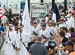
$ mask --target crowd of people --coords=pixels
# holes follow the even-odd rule
[[[39,42],[35,40],[37,40],[36,36],[37,36],[39,40],[39,37],[38,36],[42,37],[42,41],[41,39],[40,43],[43,44],[46,48],[44,53],[46,53],[42,55],[45,55],[46,54],[55,55],[57,52],[57,55],[67,55],[71,53],[70,51],[73,50],[72,52],[74,52],[74,39],[75,41],[74,36],[74,32],[75,34],[74,27],[74,17],[75,17],[74,13],[68,12],[67,12],[65,16],[63,15],[61,15],[61,18],[60,18],[58,23],[55,23],[54,20],[51,19],[51,16],[48,15],[48,13],[42,21],[42,23],[41,23],[37,20],[36,19],[31,23],[32,27],[32,31],[31,42],[29,43],[29,47],[31,45],[29,53],[32,55],[41,55],[40,53],[41,53],[45,50],[42,50],[43,48],[43,46],[41,50],[40,49],[41,45],[38,44],[30,45],[36,42],[39,43]],[[40,54],[35,54],[37,53],[40,52],[38,53]],[[46,50],[47,48],[47,52]],[[69,49],[70,48],[72,49]]]
[[[3,17],[1,19],[0,30],[0,34],[2,34],[4,36],[5,40],[5,41],[2,47],[1,51],[3,51],[4,55],[57,55],[55,54],[60,55],[75,55],[75,50],[74,52],[75,48],[75,28],[74,30],[75,25],[74,21],[75,15],[75,13],[67,11],[65,14],[61,14],[61,19],[60,17],[59,22],[55,23],[54,19],[53,21],[50,15],[48,14],[41,20],[38,18],[37,20],[36,18],[32,21],[31,21],[30,25],[31,23],[31,34],[30,41],[26,42],[26,38],[28,38],[24,36],[23,29],[22,30],[23,26],[22,23],[20,22],[22,22],[20,18],[23,18],[21,17],[15,17],[14,19],[10,17],[12,16],[11,14],[11,10],[9,9],[10,12],[7,14],[7,11],[4,15],[3,13]]]

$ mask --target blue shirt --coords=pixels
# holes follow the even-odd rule
[[[47,50],[45,46],[39,43],[34,43],[36,44],[31,45],[29,52],[30,53],[33,55],[46,55],[47,54]]]
[[[1,25],[0,27],[0,31],[4,32],[4,29]]]

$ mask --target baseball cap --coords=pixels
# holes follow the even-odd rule
[[[73,47],[74,45],[72,41],[68,41],[63,45],[67,46],[68,46],[68,45]]]
[[[37,24],[37,22],[35,21],[33,21],[33,24]]]
[[[11,24],[9,24],[10,29],[12,27],[14,26]]]

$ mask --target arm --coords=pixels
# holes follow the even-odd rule
[[[60,50],[64,50],[65,49],[64,45],[63,47],[57,48]]]
[[[48,40],[48,38],[46,39],[41,43],[43,44],[47,42]]]

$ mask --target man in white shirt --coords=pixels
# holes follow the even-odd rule
[[[15,38],[15,45],[16,55],[20,55],[20,33],[18,29],[18,25],[19,24],[15,23],[13,33],[14,31],[14,35],[13,35]]]
[[[48,46],[49,34],[47,29],[46,28],[46,24],[42,24],[42,28],[39,33],[40,37],[41,35],[43,39],[41,43],[45,45],[47,48]]]
[[[72,27],[74,27],[74,20],[73,16],[70,15],[72,14],[68,14],[66,17],[67,21],[66,20],[66,25],[68,29]]]
[[[66,27],[66,23],[65,25],[64,20],[65,22],[64,18],[61,18],[60,21],[60,25],[59,23],[58,29],[60,29],[62,27]]]
[[[4,55],[11,55],[15,55],[15,38],[14,33],[12,27],[13,26],[9,26],[9,29],[6,33],[6,39],[5,37],[6,40],[5,51]],[[11,53],[12,53],[13,54],[11,54]]]
[[[32,30],[33,34],[34,35],[38,35],[40,30],[38,27],[38,23],[37,22],[33,22],[33,32]],[[36,34],[34,34],[35,31]]]

